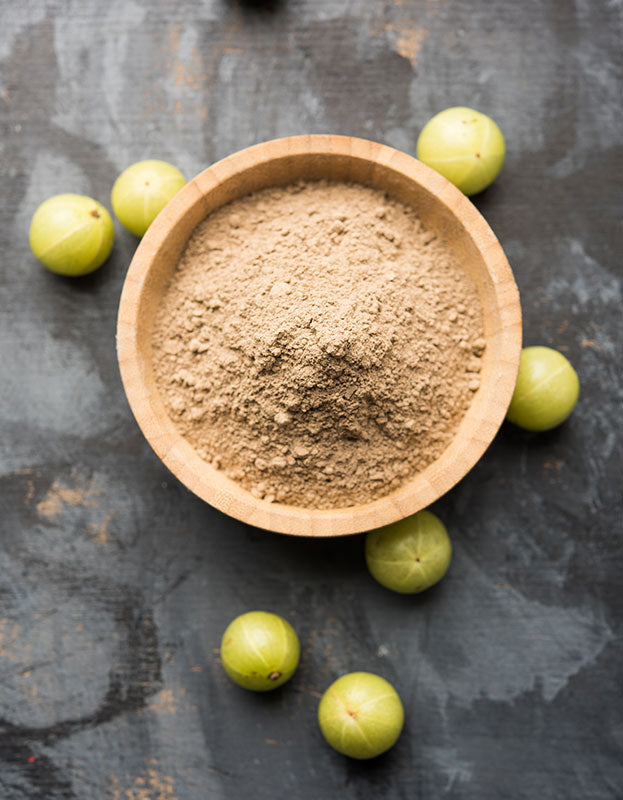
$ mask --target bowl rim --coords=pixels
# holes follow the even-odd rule
[[[476,207],[450,182],[415,158],[386,145],[359,138],[327,134],[313,134],[275,139],[247,147],[211,165],[188,182],[160,213],[141,240],[129,267],[120,298],[117,326],[117,353],[122,382],[131,410],[148,443],[168,469],[191,491],[214,507],[243,522],[265,530],[292,535],[326,537],[359,533],[390,524],[426,507],[446,493],[479,461],[503,423],[516,381],[521,349],[521,312],[518,290],[509,264],[497,238]],[[337,156],[363,160],[398,173],[436,197],[457,220],[481,256],[489,274],[500,317],[498,358],[495,363],[495,392],[490,392],[467,436],[456,436],[437,460],[388,495],[366,504],[334,509],[309,509],[261,500],[203,460],[174,427],[157,392],[149,389],[139,343],[139,313],[147,275],[156,255],[182,217],[219,186],[244,176],[245,171],[293,156]]]

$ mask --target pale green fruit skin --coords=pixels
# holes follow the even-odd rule
[[[318,711],[318,720],[322,733],[329,745],[339,752],[354,759],[369,759],[378,756],[393,746],[401,733],[404,722],[404,709],[398,693],[389,682],[377,675],[366,672],[353,672],[340,677],[328,688],[321,699]]]
[[[424,163],[439,172],[467,195],[472,195],[482,191],[493,182],[501,170],[505,159],[505,140],[498,126],[492,119],[478,111],[465,107],[453,107],[438,113],[423,128],[417,141],[417,157]]]
[[[223,667],[232,680],[244,688],[256,691],[267,691],[275,689],[290,679],[298,666],[300,654],[300,644],[296,633],[287,620],[273,613],[260,611],[253,611],[241,615],[232,621],[224,632],[221,644],[221,656]]]
[[[579,398],[580,386],[578,375],[568,360],[559,352],[549,347],[533,346],[522,349],[517,381],[507,414],[507,420],[529,431],[545,431],[556,427],[565,421],[573,411]]]
[[[142,237],[161,210],[186,183],[184,175],[173,165],[160,160],[145,160],[133,164],[121,173],[113,185],[111,196],[111,203],[115,214],[124,227],[137,236]]]
[[[385,587],[399,593],[410,594],[421,592],[440,581],[447,571],[451,561],[452,547],[447,531],[441,520],[429,511],[424,510],[400,521],[370,532],[366,535],[365,554],[368,568],[373,577]]]
[[[101,266],[109,256],[114,240],[114,227],[112,219],[106,208],[90,197],[70,193],[51,196],[39,206],[32,217],[29,234],[29,243],[34,256],[51,271],[57,274],[72,277],[82,276],[92,272]]]

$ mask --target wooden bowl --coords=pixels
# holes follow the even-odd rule
[[[143,237],[129,268],[120,300],[117,335],[118,358],[124,387],[133,413],[148,442],[169,470],[196,495],[232,517],[271,531],[304,536],[337,536],[365,531],[389,524],[430,505],[459,481],[473,467],[491,443],[506,414],[516,380],[521,346],[521,314],[517,288],[506,258],[492,230],[471,202],[445,178],[410,156],[381,144],[345,136],[307,135],[280,139],[252,146],[215,163],[188,183],[166,206]],[[323,179],[356,182],[382,190],[397,200],[414,207],[425,224],[438,233],[475,281],[484,309],[484,335],[487,343],[481,374],[481,386],[449,446],[436,461],[391,494],[364,505],[325,510],[306,509],[257,499],[249,492],[204,461],[180,435],[169,418],[156,387],[151,362],[151,339],[154,314],[184,246],[196,225],[213,210],[233,200],[266,187],[290,184],[298,179]]]

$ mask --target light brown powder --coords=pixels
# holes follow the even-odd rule
[[[186,247],[157,314],[153,336],[153,363],[158,388],[175,426],[203,457],[260,498],[308,507],[329,508],[364,503],[386,495],[437,458],[448,445],[479,386],[480,357],[484,349],[481,306],[474,286],[462,267],[410,209],[369,188],[352,184],[313,182],[259,192],[220,208],[197,226]]]

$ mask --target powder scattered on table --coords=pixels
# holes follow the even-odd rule
[[[314,508],[333,508],[365,503],[388,494],[437,459],[450,442],[477,391],[484,348],[482,310],[475,286],[461,265],[411,209],[363,185],[319,181],[263,190],[217,209],[196,227],[184,250],[157,313],[153,333],[153,366],[158,390],[177,429],[203,458],[261,499]]]

